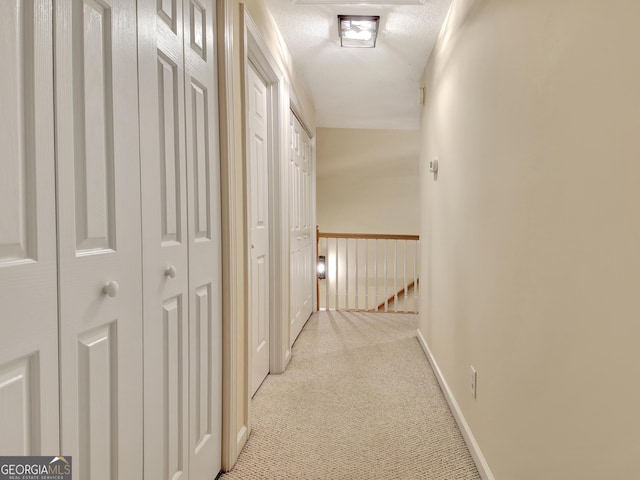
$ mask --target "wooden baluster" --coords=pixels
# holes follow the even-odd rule
[[[388,285],[388,240],[385,240],[385,244],[384,267],[384,312],[388,312],[388,297],[389,299]]]
[[[368,239],[365,239],[365,256],[366,260],[365,265],[365,310],[368,310],[369,298],[368,300],[369,282],[368,267],[369,263],[369,259],[368,246],[369,242]]]
[[[376,238],[375,243],[375,296],[374,301],[375,309],[378,310],[378,301],[379,297],[378,292],[378,241]]]
[[[397,263],[398,265],[397,256],[397,246],[398,240],[394,240],[394,277],[393,284],[394,306],[394,312],[397,312],[398,297],[397,280]]]
[[[326,242],[326,248],[325,269],[325,273],[326,277],[325,284],[325,310],[329,310],[329,281],[330,277],[329,272],[329,265],[330,267],[329,260],[330,259],[329,252],[329,240],[327,237]]]
[[[404,312],[407,312],[407,298],[409,294],[408,290],[407,277],[407,264],[408,248],[408,244],[406,239],[404,242],[404,264],[403,273],[404,305]]]
[[[359,241],[356,237],[355,242],[355,310],[359,310],[359,292],[358,285],[359,267],[358,263],[359,258],[358,253],[358,245]]]
[[[336,238],[335,261],[335,266],[336,266],[335,270],[336,274],[335,283],[335,305],[336,305],[335,309],[339,311],[339,259],[338,261],[339,255],[339,249],[338,242],[340,241]]]
[[[349,249],[349,238],[346,238],[345,241],[346,244],[345,249],[345,284],[346,288],[345,301],[345,309],[349,310],[349,253],[348,255]]]

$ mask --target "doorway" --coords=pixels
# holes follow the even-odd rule
[[[288,116],[289,94],[284,75],[265,43],[260,32],[247,11],[242,7],[244,51],[243,74],[244,79],[243,102],[247,118],[245,125],[245,179],[246,229],[247,235],[246,250],[248,303],[247,330],[249,341],[247,347],[247,402],[265,378],[265,358],[269,358],[267,373],[283,373],[291,356],[289,337],[289,287],[288,200],[288,173],[286,156]],[[258,219],[265,224],[259,226]],[[257,123],[265,123],[264,128]]]

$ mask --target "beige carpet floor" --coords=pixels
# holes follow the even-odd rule
[[[371,314],[356,312],[321,312],[312,316],[293,347],[293,356],[287,371],[281,375],[269,375],[252,400],[252,433],[233,470],[222,476],[222,480],[281,479],[319,480],[332,479],[357,480],[382,479],[471,480],[480,477],[426,358],[416,338],[417,316],[408,314]]]

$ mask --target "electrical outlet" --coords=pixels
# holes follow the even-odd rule
[[[472,395],[472,396],[475,400],[476,397],[477,391],[477,373],[476,369],[472,366],[470,368],[470,387]]]

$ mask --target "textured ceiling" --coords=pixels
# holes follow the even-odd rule
[[[292,55],[296,70],[306,84],[315,105],[317,126],[342,128],[411,129],[419,128],[418,88],[420,78],[447,13],[451,0],[427,0],[421,5],[343,5],[335,4],[315,5],[297,4],[292,0],[265,0]],[[337,14],[380,15],[380,28],[376,47],[372,49],[354,48],[341,48],[337,28]]]

